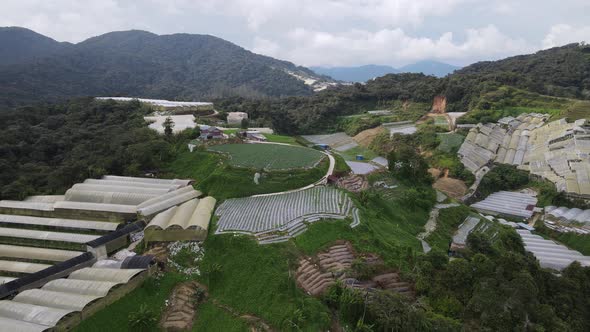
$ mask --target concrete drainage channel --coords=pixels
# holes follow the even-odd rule
[[[436,229],[438,216],[441,209],[457,207],[461,205],[456,203],[452,203],[450,204],[436,204],[434,208],[431,210],[429,218],[427,222],[424,227],[425,231],[417,235],[416,238],[421,241],[424,253],[428,253],[431,249],[430,245],[424,240],[426,238]]]

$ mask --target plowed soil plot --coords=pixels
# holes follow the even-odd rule
[[[215,146],[208,148],[212,151],[223,153],[228,155],[232,166],[271,170],[280,170],[304,168],[313,168],[326,156],[320,152],[309,148],[292,146],[269,144],[227,144]]]

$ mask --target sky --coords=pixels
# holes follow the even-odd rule
[[[423,60],[436,60],[460,66],[483,60],[493,60],[575,42],[590,41],[590,0],[323,0],[108,0],[2,0],[0,8],[0,26],[22,26],[60,41],[76,42],[111,31],[138,29],[160,34],[187,33],[215,35],[255,52],[306,66],[353,66],[369,64],[383,64],[397,67]]]

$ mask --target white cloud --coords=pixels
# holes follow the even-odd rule
[[[549,32],[543,40],[543,48],[549,48],[563,45],[576,42],[590,42],[590,26],[573,27],[567,24],[559,24],[551,27]]]
[[[252,52],[269,56],[274,57],[278,55],[280,48],[278,44],[271,41],[270,40],[259,37],[255,37],[254,42],[254,46],[252,50]]]
[[[465,40],[461,42],[455,40],[453,33],[449,32],[443,33],[437,38],[412,37],[400,28],[392,29],[382,29],[374,32],[362,30],[353,30],[343,33],[331,33],[298,28],[291,31],[288,36],[293,46],[289,49],[282,49],[279,54],[284,58],[305,65],[352,65],[362,63],[371,63],[399,65],[426,59],[453,60],[471,60],[483,57],[488,59],[536,50],[534,46],[521,39],[514,39],[502,34],[493,24],[479,29],[469,29],[465,31]]]

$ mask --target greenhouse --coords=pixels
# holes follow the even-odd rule
[[[58,228],[62,228],[97,231],[106,232],[116,230],[119,225],[118,223],[72,219],[71,219],[36,217],[15,215],[10,215],[2,214],[0,217],[0,225],[19,225],[36,226]]]
[[[572,262],[577,261],[583,266],[590,266],[590,257],[582,255],[581,253],[570,249],[562,245],[556,243],[550,240],[547,240],[540,236],[532,234],[529,230],[516,230],[521,237],[525,247],[525,250],[531,252],[537,259],[542,267],[558,270],[562,270],[571,264]]]
[[[501,215],[507,217],[522,219],[528,219],[532,217],[534,208],[537,203],[537,199],[529,194],[513,192],[501,191],[492,194],[482,201],[472,204],[471,207],[482,213],[494,215]]]
[[[209,224],[216,202],[214,198],[210,197],[206,197],[202,199],[193,199],[177,207],[173,207],[155,216],[145,229],[145,237],[147,242],[162,241],[196,240],[203,241],[206,237]]]
[[[128,283],[131,279],[141,274],[146,269],[133,269],[99,268],[90,267],[75,271],[67,278],[52,280],[39,289],[30,289],[22,291],[11,300],[0,301],[0,322],[2,329],[10,327],[12,331],[43,331],[55,327],[66,319],[87,309],[94,303],[110,295],[117,286]],[[128,292],[133,288],[122,290]]]
[[[5,258],[11,258],[41,261],[52,261],[56,262],[63,261],[76,257],[82,254],[84,252],[57,249],[53,249],[33,247],[18,246],[12,245],[0,244],[0,257]]]

